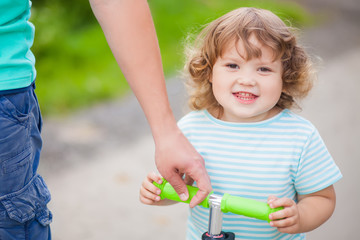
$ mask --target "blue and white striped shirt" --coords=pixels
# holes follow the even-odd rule
[[[315,127],[308,121],[286,109],[272,118],[264,121],[253,123],[238,123],[226,122],[216,119],[205,110],[192,112],[183,117],[178,124],[185,135],[204,159],[211,181],[214,193],[221,194],[228,193],[232,195],[244,197],[266,202],[269,195],[274,195],[280,198],[287,197],[296,200],[296,195],[309,194],[324,189],[339,180],[342,176]],[[305,239],[305,234],[299,234],[293,235],[281,233],[264,221],[249,218],[229,213],[225,213],[223,219],[223,231],[235,233],[237,239]],[[198,206],[190,210],[188,225],[187,239],[201,240],[201,234],[207,231],[208,223],[209,209]]]

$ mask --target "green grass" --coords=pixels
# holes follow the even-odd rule
[[[60,4],[54,4],[33,10],[33,21],[37,27],[36,38],[33,49],[37,59],[37,92],[43,114],[48,115],[66,114],[76,109],[89,106],[98,102],[122,96],[128,92],[129,88],[106,42],[103,34],[98,24],[93,24],[93,18],[90,24],[85,25],[73,24],[71,20],[67,21],[58,21],[67,15],[67,9],[62,8]],[[279,1],[269,0],[265,1],[227,0],[149,0],[150,5],[156,28],[160,45],[165,75],[170,76],[182,69],[184,41],[189,33],[196,34],[203,25],[233,9],[243,6],[251,6],[265,8],[273,11],[284,19],[288,19],[296,26],[308,24],[311,18],[306,11],[294,3],[287,1]]]

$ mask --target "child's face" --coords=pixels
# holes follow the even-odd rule
[[[219,104],[223,107],[224,111],[221,120],[232,122],[255,122],[265,120],[277,114],[280,110],[275,107],[280,97],[282,90],[282,64],[280,59],[274,60],[272,49],[262,45],[255,37],[250,37],[249,42],[262,50],[262,56],[259,58],[253,58],[247,62],[242,56],[246,56],[243,44],[240,40],[235,48],[235,43],[229,45],[224,51],[221,57],[218,58],[213,67],[212,77],[210,81],[212,82],[213,93]]]

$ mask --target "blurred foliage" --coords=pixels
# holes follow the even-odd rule
[[[187,37],[191,38],[197,34],[208,23],[234,9],[241,7],[256,7],[270,10],[276,14],[285,21],[295,26],[302,26],[311,23],[311,17],[305,10],[295,3],[290,1],[285,1],[263,0],[265,1],[253,0],[185,0],[181,1],[173,0],[150,0],[149,2],[156,28],[162,55],[165,73],[169,73],[175,69],[181,69],[184,62],[184,45]],[[168,51],[173,52],[170,55]]]
[[[37,92],[43,114],[65,114],[75,109],[93,104],[100,101],[121,96],[127,92],[129,88],[107,44],[104,36],[91,10],[88,0],[69,1],[65,0],[33,0],[32,16],[31,20],[36,27],[36,33],[34,45],[32,49],[37,59],[36,65],[37,71]],[[269,9],[296,26],[308,24],[311,18],[306,11],[291,1],[266,0],[262,1],[247,0],[148,0],[153,15],[163,59],[165,75],[176,74],[176,70],[182,69],[183,59],[183,43],[189,33],[194,34],[198,32],[203,25],[233,9],[244,6],[251,6]]]
[[[67,1],[61,0],[33,0],[32,21],[36,27],[35,41],[32,49],[37,59],[36,63],[37,73],[37,92],[43,114],[63,114],[75,109],[93,104],[102,100],[118,96],[125,92],[128,88],[125,80],[121,73],[107,44],[104,36],[91,10],[88,0]]]

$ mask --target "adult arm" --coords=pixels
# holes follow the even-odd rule
[[[181,178],[185,173],[186,177],[196,181],[200,190],[193,199],[190,205],[192,207],[198,204],[208,195],[211,190],[210,180],[204,166],[204,161],[185,137],[177,126],[176,121],[173,115],[168,99],[157,38],[149,7],[146,0],[90,0],[91,7],[97,19],[101,26],[113,54],[132,90],[136,96],[142,108],[149,123],[155,143],[155,159],[157,167],[162,176],[169,181],[179,195],[184,199],[188,199],[188,192],[184,182]]]

